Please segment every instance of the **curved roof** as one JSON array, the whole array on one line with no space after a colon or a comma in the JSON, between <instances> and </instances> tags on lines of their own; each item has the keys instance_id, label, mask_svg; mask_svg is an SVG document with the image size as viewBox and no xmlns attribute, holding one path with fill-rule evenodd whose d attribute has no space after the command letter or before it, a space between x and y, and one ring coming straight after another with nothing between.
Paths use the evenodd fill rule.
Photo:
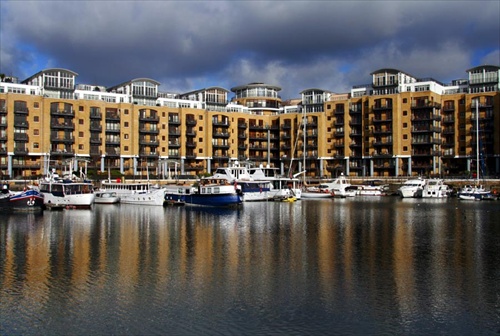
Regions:
<instances>
[{"instance_id":1,"label":"curved roof","mask_svg":"<svg viewBox=\"0 0 500 336\"><path fill-rule=\"evenodd\" d=\"M132 82L145 81L151 82L157 85L161 85L161 83L155 80L148 78L137 78L130 80L131 84Z\"/></svg>"},{"instance_id":2,"label":"curved roof","mask_svg":"<svg viewBox=\"0 0 500 336\"><path fill-rule=\"evenodd\" d=\"M253 82L255 83L251 83L244 85L242 85L231 88L231 91L234 92L238 90L247 89L249 88L262 87L273 89L277 91L281 91L281 87L276 86L263 83Z\"/></svg>"},{"instance_id":3,"label":"curved roof","mask_svg":"<svg viewBox=\"0 0 500 336\"><path fill-rule=\"evenodd\" d=\"M380 69L375 71L369 74L372 75L380 73L389 73L394 74L403 73L407 75L408 76L414 77L414 76L406 72L393 68L382 68Z\"/></svg>"},{"instance_id":4,"label":"curved roof","mask_svg":"<svg viewBox=\"0 0 500 336\"><path fill-rule=\"evenodd\" d=\"M300 92L300 94L302 94L308 91L316 91L326 93L333 93L332 91L316 88L309 88L307 89L306 89Z\"/></svg>"},{"instance_id":5,"label":"curved roof","mask_svg":"<svg viewBox=\"0 0 500 336\"><path fill-rule=\"evenodd\" d=\"M483 69L488 70L499 70L500 68L500 66L490 65L480 65L482 66L477 66L470 69L466 70L466 72L471 72L471 71Z\"/></svg>"},{"instance_id":6,"label":"curved roof","mask_svg":"<svg viewBox=\"0 0 500 336\"><path fill-rule=\"evenodd\" d=\"M32 75L26 79L22 81L23 83L27 82L36 77L40 75L40 74L44 74L44 73L57 71L70 73L72 75L76 77L79 74L71 70L62 68L48 68L43 70L42 70Z\"/></svg>"}]
</instances>

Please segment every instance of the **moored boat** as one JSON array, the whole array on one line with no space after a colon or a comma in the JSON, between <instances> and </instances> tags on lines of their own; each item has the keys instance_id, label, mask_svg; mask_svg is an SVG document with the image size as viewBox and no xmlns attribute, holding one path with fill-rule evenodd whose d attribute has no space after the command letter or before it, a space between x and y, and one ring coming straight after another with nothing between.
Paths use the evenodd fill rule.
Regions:
<instances>
[{"instance_id":1,"label":"moored boat","mask_svg":"<svg viewBox=\"0 0 500 336\"><path fill-rule=\"evenodd\" d=\"M40 181L39 188L44 200L44 205L52 207L81 208L90 208L94 202L95 197L93 184L89 181L83 180L82 181L66 178L62 179L53 171L51 175Z\"/></svg>"},{"instance_id":2,"label":"moored boat","mask_svg":"<svg viewBox=\"0 0 500 336\"><path fill-rule=\"evenodd\" d=\"M251 178L256 181L269 181L271 185L270 186L270 197L273 199L277 198L278 199L290 197L294 196L296 200L300 200L302 196L301 181L297 178L280 176L278 173L278 168L275 168L259 166L260 167L254 167L248 168Z\"/></svg>"},{"instance_id":3,"label":"moored boat","mask_svg":"<svg viewBox=\"0 0 500 336\"><path fill-rule=\"evenodd\" d=\"M417 198L422 197L422 195L423 189L426 183L426 180L419 177L420 178L414 179L410 179L404 182L398 189L398 193L401 197L406 198Z\"/></svg>"},{"instance_id":4,"label":"moored boat","mask_svg":"<svg viewBox=\"0 0 500 336\"><path fill-rule=\"evenodd\" d=\"M458 198L462 200L496 200L497 198L492 192L485 189L484 186L480 185L473 186L469 185L465 185L458 193Z\"/></svg>"},{"instance_id":5,"label":"moored boat","mask_svg":"<svg viewBox=\"0 0 500 336\"><path fill-rule=\"evenodd\" d=\"M327 189L334 194L334 197L346 198L347 197L353 197L356 195L356 191L352 188L349 187L353 186L347 181L347 179L343 173L331 182L322 182L321 184L323 187Z\"/></svg>"},{"instance_id":6,"label":"moored boat","mask_svg":"<svg viewBox=\"0 0 500 336\"><path fill-rule=\"evenodd\" d=\"M122 182L124 183L107 181L102 183L101 192L114 192L120 199L120 203L125 204L130 204L154 206L163 206L165 199L165 189L155 186L148 182Z\"/></svg>"},{"instance_id":7,"label":"moored boat","mask_svg":"<svg viewBox=\"0 0 500 336\"><path fill-rule=\"evenodd\" d=\"M120 202L120 197L114 192L101 191L97 191L96 193L95 191L95 196L94 203L99 204L115 204Z\"/></svg>"},{"instance_id":8,"label":"moored boat","mask_svg":"<svg viewBox=\"0 0 500 336\"><path fill-rule=\"evenodd\" d=\"M241 191L232 184L228 183L227 179L207 178L202 178L200 181L194 184L170 185L165 186L165 201L170 204L182 203L186 205L207 206L234 206L243 203L243 196Z\"/></svg>"},{"instance_id":9,"label":"moored boat","mask_svg":"<svg viewBox=\"0 0 500 336\"><path fill-rule=\"evenodd\" d=\"M386 196L389 191L389 185L384 183L379 180L369 180L359 185L353 185L352 188L355 192L356 196Z\"/></svg>"},{"instance_id":10,"label":"moored boat","mask_svg":"<svg viewBox=\"0 0 500 336\"><path fill-rule=\"evenodd\" d=\"M432 179L428 179L425 184L422 190L422 197L425 198L446 198L450 196L451 192L451 188L450 188L446 185L442 179L435 178Z\"/></svg>"},{"instance_id":11,"label":"moored boat","mask_svg":"<svg viewBox=\"0 0 500 336\"><path fill-rule=\"evenodd\" d=\"M211 178L224 179L230 184L235 185L243 194L243 201L247 202L250 201L263 201L271 199L273 195L271 191L272 186L270 181L266 180L262 180L256 181L251 177L247 167L242 166L236 161L227 167L218 167Z\"/></svg>"},{"instance_id":12,"label":"moored boat","mask_svg":"<svg viewBox=\"0 0 500 336\"><path fill-rule=\"evenodd\" d=\"M38 191L30 187L29 187L22 191L14 192L9 190L8 186L5 183L2 187L2 190L0 194L0 210L8 212L32 212L39 211L43 210L44 204L43 199L43 195Z\"/></svg>"},{"instance_id":13,"label":"moored boat","mask_svg":"<svg viewBox=\"0 0 500 336\"><path fill-rule=\"evenodd\" d=\"M321 199L330 198L334 197L334 193L325 188L324 187L323 189L321 185L317 186L311 186L303 188L301 194L303 199L304 198L312 198L316 199L321 198Z\"/></svg>"}]
</instances>

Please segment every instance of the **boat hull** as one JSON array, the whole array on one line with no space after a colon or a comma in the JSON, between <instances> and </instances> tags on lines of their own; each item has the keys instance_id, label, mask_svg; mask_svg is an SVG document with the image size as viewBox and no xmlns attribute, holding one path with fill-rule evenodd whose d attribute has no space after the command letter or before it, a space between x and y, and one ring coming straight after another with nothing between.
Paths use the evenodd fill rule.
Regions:
<instances>
[{"instance_id":1,"label":"boat hull","mask_svg":"<svg viewBox=\"0 0 500 336\"><path fill-rule=\"evenodd\" d=\"M100 192L95 194L95 196L94 203L99 204L116 204L120 202L120 197L113 193Z\"/></svg>"},{"instance_id":2,"label":"boat hull","mask_svg":"<svg viewBox=\"0 0 500 336\"><path fill-rule=\"evenodd\" d=\"M34 190L28 190L22 192L16 193L12 193L4 197L0 197L0 207L3 211L12 212L35 212L43 210L44 204L44 200L42 195L38 191Z\"/></svg>"},{"instance_id":3,"label":"boat hull","mask_svg":"<svg viewBox=\"0 0 500 336\"><path fill-rule=\"evenodd\" d=\"M164 205L165 199L165 189L159 189L157 190L152 190L143 192L139 192L126 194L122 194L120 197L120 203L125 204L145 205L152 206L160 206Z\"/></svg>"},{"instance_id":4,"label":"boat hull","mask_svg":"<svg viewBox=\"0 0 500 336\"><path fill-rule=\"evenodd\" d=\"M165 195L165 201L173 203L179 202L187 205L208 206L230 206L237 205L243 202L242 197L236 194L219 194L215 195L205 194L183 194L171 193L167 192Z\"/></svg>"}]
</instances>

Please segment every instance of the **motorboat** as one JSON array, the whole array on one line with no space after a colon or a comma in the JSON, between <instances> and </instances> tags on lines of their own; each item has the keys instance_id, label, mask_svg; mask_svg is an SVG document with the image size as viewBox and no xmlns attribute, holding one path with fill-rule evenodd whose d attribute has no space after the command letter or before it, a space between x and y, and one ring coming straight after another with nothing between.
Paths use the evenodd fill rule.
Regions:
<instances>
[{"instance_id":1,"label":"motorboat","mask_svg":"<svg viewBox=\"0 0 500 336\"><path fill-rule=\"evenodd\" d=\"M115 204L120 202L120 197L115 193L117 192L101 191L97 191L96 193L95 191L95 196L94 203L99 204Z\"/></svg>"},{"instance_id":2,"label":"motorboat","mask_svg":"<svg viewBox=\"0 0 500 336\"><path fill-rule=\"evenodd\" d=\"M485 189L484 186L480 185L473 186L471 185L467 185L460 189L458 193L458 195L459 199L464 200L496 200L497 198L492 192Z\"/></svg>"},{"instance_id":3,"label":"motorboat","mask_svg":"<svg viewBox=\"0 0 500 336\"><path fill-rule=\"evenodd\" d=\"M422 197L425 198L445 198L449 197L452 191L450 187L447 185L443 183L445 182L441 179L435 178L437 179L428 179L425 184L422 191Z\"/></svg>"},{"instance_id":4,"label":"motorboat","mask_svg":"<svg viewBox=\"0 0 500 336\"><path fill-rule=\"evenodd\" d=\"M359 185L352 185L350 188L354 189L356 196L384 196L388 195L389 191L389 185L384 183L379 180L369 180Z\"/></svg>"},{"instance_id":5,"label":"motorboat","mask_svg":"<svg viewBox=\"0 0 500 336\"><path fill-rule=\"evenodd\" d=\"M120 182L107 181L102 183L102 188L98 191L102 192L115 193L120 199L120 204L131 204L153 206L163 206L165 199L165 189L151 183L149 181L145 182Z\"/></svg>"},{"instance_id":6,"label":"motorboat","mask_svg":"<svg viewBox=\"0 0 500 336\"><path fill-rule=\"evenodd\" d=\"M410 179L404 182L398 189L398 193L401 197L406 198L417 198L422 197L422 195L423 189L426 183L426 180L419 177L420 178L414 179Z\"/></svg>"},{"instance_id":7,"label":"motorboat","mask_svg":"<svg viewBox=\"0 0 500 336\"><path fill-rule=\"evenodd\" d=\"M316 199L321 198L321 199L334 197L334 193L328 190L328 188L325 188L321 185L318 186L312 186L304 187L301 194L303 199L304 198L312 198Z\"/></svg>"},{"instance_id":8,"label":"motorboat","mask_svg":"<svg viewBox=\"0 0 500 336\"><path fill-rule=\"evenodd\" d=\"M293 196L296 200L300 200L302 196L301 182L298 178L294 177L288 177L282 176L278 174L278 168L266 167L261 166L255 167L249 167L248 170L250 175L253 180L258 181L269 181L271 185L270 186L270 191L269 191L271 198L285 198Z\"/></svg>"},{"instance_id":9,"label":"motorboat","mask_svg":"<svg viewBox=\"0 0 500 336\"><path fill-rule=\"evenodd\" d=\"M230 184L225 178L219 178L210 177L206 178L202 178L199 182L192 184L181 184L165 185L165 195L164 199L167 204L180 204L202 206L235 206L243 202L243 193L234 184Z\"/></svg>"},{"instance_id":10,"label":"motorboat","mask_svg":"<svg viewBox=\"0 0 500 336\"><path fill-rule=\"evenodd\" d=\"M39 211L43 210L44 204L43 199L43 195L37 190L31 187L27 187L22 191L11 191L7 184L3 184L0 196L0 210L7 212L32 212Z\"/></svg>"},{"instance_id":11,"label":"motorboat","mask_svg":"<svg viewBox=\"0 0 500 336\"><path fill-rule=\"evenodd\" d=\"M247 202L252 201L265 201L270 199L274 196L271 190L272 186L270 180L261 180L257 181L253 179L248 170L247 167L241 165L236 161L228 167L218 167L212 177L212 178L221 179L225 179L228 183L233 185L243 193L243 201Z\"/></svg>"},{"instance_id":12,"label":"motorboat","mask_svg":"<svg viewBox=\"0 0 500 336\"><path fill-rule=\"evenodd\" d=\"M334 197L346 198L347 197L353 197L356 195L356 191L350 187L352 186L348 181L345 175L342 172L341 175L331 182L322 182L320 186L321 187L326 189L334 194Z\"/></svg>"},{"instance_id":13,"label":"motorboat","mask_svg":"<svg viewBox=\"0 0 500 336\"><path fill-rule=\"evenodd\" d=\"M39 186L40 192L43 196L45 206L52 207L79 208L91 208L91 207L95 200L94 187L93 183L87 180L67 177L61 178L52 170L51 174L40 181Z\"/></svg>"}]
</instances>

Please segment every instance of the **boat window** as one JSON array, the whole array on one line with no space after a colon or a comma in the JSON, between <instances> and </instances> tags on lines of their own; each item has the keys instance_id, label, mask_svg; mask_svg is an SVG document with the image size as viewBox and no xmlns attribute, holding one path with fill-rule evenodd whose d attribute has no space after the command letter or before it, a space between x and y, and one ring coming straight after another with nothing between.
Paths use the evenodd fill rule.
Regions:
<instances>
[{"instance_id":1,"label":"boat window","mask_svg":"<svg viewBox=\"0 0 500 336\"><path fill-rule=\"evenodd\" d=\"M220 193L220 188L218 187L214 187L214 189L213 193Z\"/></svg>"}]
</instances>

